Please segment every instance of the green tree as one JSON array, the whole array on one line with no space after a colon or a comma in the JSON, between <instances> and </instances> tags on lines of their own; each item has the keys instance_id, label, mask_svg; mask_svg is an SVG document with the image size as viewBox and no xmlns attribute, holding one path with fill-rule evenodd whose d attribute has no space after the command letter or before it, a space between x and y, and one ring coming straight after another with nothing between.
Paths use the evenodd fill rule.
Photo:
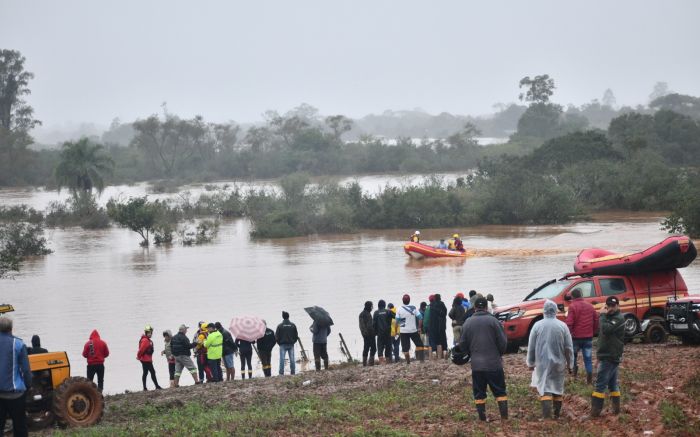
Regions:
<instances>
[{"instance_id":1,"label":"green tree","mask_svg":"<svg viewBox=\"0 0 700 437\"><path fill-rule=\"evenodd\" d=\"M520 93L519 100L537 104L547 104L554 91L555 87L554 79L549 77L549 75L545 74L536 76L532 79L528 76L521 79L519 83L519 88L527 88L526 94Z\"/></svg>"},{"instance_id":2,"label":"green tree","mask_svg":"<svg viewBox=\"0 0 700 437\"><path fill-rule=\"evenodd\" d=\"M34 110L23 98L31 93L28 85L30 80L34 77L33 73L26 71L24 67L25 59L18 51L2 49L0 53L0 185L14 184L24 182L23 172L31 165L35 154L26 148L33 140L29 133L34 127L42 123L34 118Z\"/></svg>"},{"instance_id":3,"label":"green tree","mask_svg":"<svg viewBox=\"0 0 700 437\"><path fill-rule=\"evenodd\" d=\"M656 110L668 110L691 117L697 120L700 120L700 98L676 93L660 96L649 104L649 108Z\"/></svg>"},{"instance_id":4,"label":"green tree","mask_svg":"<svg viewBox=\"0 0 700 437\"><path fill-rule=\"evenodd\" d=\"M541 170L554 170L559 171L566 167L582 162L602 159L609 160L621 160L621 155L614 148L603 132L597 131L588 131L584 132L576 132L551 139L532 152L529 158L530 165Z\"/></svg>"},{"instance_id":5,"label":"green tree","mask_svg":"<svg viewBox=\"0 0 700 437\"><path fill-rule=\"evenodd\" d=\"M139 243L143 247L147 247L150 243L150 235L156 228L158 224L158 219L162 212L162 205L159 201L149 203L145 195L144 197L130 198L125 202L121 203L111 198L107 205L108 216L120 226L129 229L140 235L143 240Z\"/></svg>"},{"instance_id":6,"label":"green tree","mask_svg":"<svg viewBox=\"0 0 700 437\"><path fill-rule=\"evenodd\" d=\"M55 169L55 176L59 190L64 187L68 188L75 197L90 196L94 188L99 194L103 191L105 184L104 177L108 175L113 171L114 161L105 153L102 145L92 143L85 137L76 142L67 142L63 144L59 162Z\"/></svg>"},{"instance_id":7,"label":"green tree","mask_svg":"<svg viewBox=\"0 0 700 437\"><path fill-rule=\"evenodd\" d=\"M327 126L333 133L333 137L338 141L339 141L342 135L348 131L352 130L353 126L353 121L347 117L343 115L336 115L332 116L325 117L325 122Z\"/></svg>"},{"instance_id":8,"label":"green tree","mask_svg":"<svg viewBox=\"0 0 700 437\"><path fill-rule=\"evenodd\" d=\"M26 258L30 256L38 256L50 254L52 251L47 248L47 244L41 224L15 223L6 225L0 223L0 279L10 271L19 271L20 264Z\"/></svg>"}]
</instances>

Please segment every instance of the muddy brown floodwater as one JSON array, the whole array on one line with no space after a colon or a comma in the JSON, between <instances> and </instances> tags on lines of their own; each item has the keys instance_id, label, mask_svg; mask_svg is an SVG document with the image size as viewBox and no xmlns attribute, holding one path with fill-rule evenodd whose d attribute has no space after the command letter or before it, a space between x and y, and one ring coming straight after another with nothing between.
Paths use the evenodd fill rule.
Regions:
<instances>
[{"instance_id":1,"label":"muddy brown floodwater","mask_svg":"<svg viewBox=\"0 0 700 437\"><path fill-rule=\"evenodd\" d=\"M415 305L437 291L443 294L448 306L454 293L471 289L494 294L497 305L516 302L541 283L570 271L577 252L586 247L599 247L624 252L641 250L667 237L659 227L660 216L623 213L597 216L596 221L555 226L486 226L461 229L423 229L424 240L433 241L457 231L462 235L471 256L465 260L409 261L401 246L412 230L369 231L352 234L256 241L249 239L249 224L245 219L223 222L215 243L191 248L182 246L139 248L137 234L117 227L98 231L87 231L77 228L46 230L54 254L26 262L16 278L0 281L0 301L15 305L15 333L27 341L36 333L49 350L68 350L74 374L85 375L82 347L92 329L98 329L112 351L106 363L105 391L113 393L140 388L141 367L136 359L136 348L145 323L155 327L155 363L160 383L167 386L167 363L158 354L162 347L162 330L175 330L182 322L194 327L199 320L229 322L234 315L251 314L263 317L274 328L281 320L281 310L289 311L307 349L311 348L310 320L302 308L312 305L324 306L336 320L328 346L332 361L342 360L337 333L343 334L353 355L359 357L362 345L357 318L366 300L398 303L405 292L411 294ZM700 291L700 262L681 271L691 291ZM260 363L255 363L257 375L261 374ZM274 374L278 363L273 359Z\"/></svg>"}]
</instances>

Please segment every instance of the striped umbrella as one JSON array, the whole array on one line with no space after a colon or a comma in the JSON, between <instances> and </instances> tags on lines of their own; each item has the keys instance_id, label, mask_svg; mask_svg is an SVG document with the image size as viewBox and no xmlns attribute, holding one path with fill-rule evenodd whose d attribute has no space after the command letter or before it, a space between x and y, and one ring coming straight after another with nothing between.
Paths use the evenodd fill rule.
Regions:
<instances>
[{"instance_id":1,"label":"striped umbrella","mask_svg":"<svg viewBox=\"0 0 700 437\"><path fill-rule=\"evenodd\" d=\"M230 330L233 336L239 339L250 341L255 341L264 336L266 326L263 320L255 316L239 316L232 319L230 325Z\"/></svg>"}]
</instances>

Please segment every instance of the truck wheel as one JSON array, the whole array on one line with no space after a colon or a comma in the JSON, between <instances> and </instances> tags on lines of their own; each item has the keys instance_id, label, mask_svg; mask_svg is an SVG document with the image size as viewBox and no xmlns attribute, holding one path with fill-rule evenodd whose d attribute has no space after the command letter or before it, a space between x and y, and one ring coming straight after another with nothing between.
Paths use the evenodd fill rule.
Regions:
<instances>
[{"instance_id":1,"label":"truck wheel","mask_svg":"<svg viewBox=\"0 0 700 437\"><path fill-rule=\"evenodd\" d=\"M624 315L624 328L626 337L632 337L638 333L639 329L639 323L635 317L630 314Z\"/></svg>"},{"instance_id":2,"label":"truck wheel","mask_svg":"<svg viewBox=\"0 0 700 437\"><path fill-rule=\"evenodd\" d=\"M644 336L645 342L650 343L664 343L667 338L667 333L665 329L662 325L657 323L652 323L647 329Z\"/></svg>"},{"instance_id":3,"label":"truck wheel","mask_svg":"<svg viewBox=\"0 0 700 437\"><path fill-rule=\"evenodd\" d=\"M104 410L104 401L102 393L99 392L96 385L91 381L83 377L72 377L65 380L56 390L54 394L53 407L53 411L56 417L57 421L61 426L80 427L90 426L95 424L101 420Z\"/></svg>"}]
</instances>

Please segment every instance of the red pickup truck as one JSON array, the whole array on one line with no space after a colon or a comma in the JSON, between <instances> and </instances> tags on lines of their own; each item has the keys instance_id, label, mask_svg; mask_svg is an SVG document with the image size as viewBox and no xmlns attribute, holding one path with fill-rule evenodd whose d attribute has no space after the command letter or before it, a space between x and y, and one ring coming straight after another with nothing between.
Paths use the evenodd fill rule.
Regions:
<instances>
[{"instance_id":1,"label":"red pickup truck","mask_svg":"<svg viewBox=\"0 0 700 437\"><path fill-rule=\"evenodd\" d=\"M530 331L534 323L542 318L544 300L549 299L558 304L559 310L558 319L565 320L571 292L574 288L580 288L584 299L594 305L597 311L602 309L608 296L617 296L620 302L620 308L625 320L626 335L630 337L643 332L646 340L652 342L662 342L666 339L665 318L666 303L669 299L688 296L687 286L677 269L636 275L582 275L578 273L570 273L558 280L551 280L534 289L521 303L507 306L498 306L495 316L503 323L511 351L522 345L527 344Z\"/></svg>"}]
</instances>

